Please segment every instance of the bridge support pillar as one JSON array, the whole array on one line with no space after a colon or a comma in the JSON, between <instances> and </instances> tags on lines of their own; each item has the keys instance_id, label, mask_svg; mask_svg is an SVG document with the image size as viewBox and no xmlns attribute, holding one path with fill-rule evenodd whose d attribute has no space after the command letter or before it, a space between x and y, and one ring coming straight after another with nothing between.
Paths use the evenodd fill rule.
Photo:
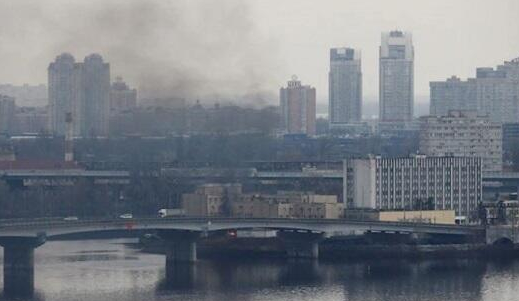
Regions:
<instances>
[{"instance_id":1,"label":"bridge support pillar","mask_svg":"<svg viewBox=\"0 0 519 301\"><path fill-rule=\"evenodd\" d=\"M168 260L166 258L165 280L162 287L169 289L186 289L190 288L194 285L195 281L196 271L196 265L189 262L179 262Z\"/></svg>"},{"instance_id":2,"label":"bridge support pillar","mask_svg":"<svg viewBox=\"0 0 519 301\"><path fill-rule=\"evenodd\" d=\"M0 245L2 245L4 249L4 266L3 270L4 278L4 295L11 297L21 297L32 296L34 292L34 249L36 248L45 242L44 237L33 238L17 237L0 237Z\"/></svg>"},{"instance_id":3,"label":"bridge support pillar","mask_svg":"<svg viewBox=\"0 0 519 301\"><path fill-rule=\"evenodd\" d=\"M197 262L197 255L196 242L200 235L200 232L175 230L164 230L157 233L164 241L166 260L165 267L166 281L167 287L175 288L188 287L192 284L194 275L194 268L193 263Z\"/></svg>"},{"instance_id":4,"label":"bridge support pillar","mask_svg":"<svg viewBox=\"0 0 519 301\"><path fill-rule=\"evenodd\" d=\"M319 242L324 238L322 233L287 231L279 231L278 236L283 242L285 246L286 252L288 258L299 258L314 259L318 259L319 255Z\"/></svg>"},{"instance_id":5,"label":"bridge support pillar","mask_svg":"<svg viewBox=\"0 0 519 301\"><path fill-rule=\"evenodd\" d=\"M158 235L164 240L166 257L166 265L171 264L182 262L185 263L191 263L196 262L197 258L196 246L196 242L201 233L192 231L170 230L159 231Z\"/></svg>"},{"instance_id":6,"label":"bridge support pillar","mask_svg":"<svg viewBox=\"0 0 519 301\"><path fill-rule=\"evenodd\" d=\"M197 256L196 241L168 241L166 244L166 260L167 264L170 263L175 263L179 262L188 263L197 262Z\"/></svg>"}]
</instances>

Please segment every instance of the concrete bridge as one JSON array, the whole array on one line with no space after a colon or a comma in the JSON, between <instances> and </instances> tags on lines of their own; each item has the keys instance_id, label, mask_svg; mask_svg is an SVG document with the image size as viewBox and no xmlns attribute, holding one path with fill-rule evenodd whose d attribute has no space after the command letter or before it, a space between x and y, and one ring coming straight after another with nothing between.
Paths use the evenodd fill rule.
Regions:
<instances>
[{"instance_id":1,"label":"concrete bridge","mask_svg":"<svg viewBox=\"0 0 519 301\"><path fill-rule=\"evenodd\" d=\"M517 225L497 225L495 226L490 226L486 228L486 243L490 245L490 244L495 245L511 245L519 243L519 229Z\"/></svg>"},{"instance_id":2,"label":"concrete bridge","mask_svg":"<svg viewBox=\"0 0 519 301\"><path fill-rule=\"evenodd\" d=\"M61 220L10 220L0 221L0 245L4 247L4 291L6 295L32 294L34 287L34 249L43 244L49 238L70 234L93 233L110 231L123 234L149 232L157 233L166 243L166 273L173 266L179 263L190 263L197 260L196 243L198 238L211 232L258 228L278 230L278 237L284 242L288 257L307 258L317 259L319 255L318 243L325 238L335 236L374 232L416 233L463 235L473 236L484 235L484 228L476 226L469 226L384 222L337 220L295 219L209 218L153 218L67 221Z\"/></svg>"}]
</instances>

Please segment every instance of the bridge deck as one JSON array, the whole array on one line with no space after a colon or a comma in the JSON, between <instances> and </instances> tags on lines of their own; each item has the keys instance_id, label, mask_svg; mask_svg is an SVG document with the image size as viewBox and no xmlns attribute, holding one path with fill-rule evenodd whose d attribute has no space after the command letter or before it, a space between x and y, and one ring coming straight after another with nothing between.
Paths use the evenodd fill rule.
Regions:
<instances>
[{"instance_id":1,"label":"bridge deck","mask_svg":"<svg viewBox=\"0 0 519 301\"><path fill-rule=\"evenodd\" d=\"M90 232L121 230L157 230L162 229L166 230L211 231L258 228L275 229L281 230L285 229L318 232L326 233L331 236L358 231L421 233L472 235L481 234L484 228L480 226L462 226L456 225L391 222L359 221L336 219L323 220L319 219L278 219L230 218L184 217L182 218L152 218L84 220L73 221L53 220L0 220L0 236L33 236L43 233L50 237L57 235Z\"/></svg>"}]
</instances>

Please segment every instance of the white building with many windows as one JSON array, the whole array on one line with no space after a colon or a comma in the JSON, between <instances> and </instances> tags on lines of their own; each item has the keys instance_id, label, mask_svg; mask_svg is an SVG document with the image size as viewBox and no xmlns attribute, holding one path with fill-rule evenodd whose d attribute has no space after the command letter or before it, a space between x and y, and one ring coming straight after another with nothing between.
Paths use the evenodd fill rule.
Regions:
<instances>
[{"instance_id":1,"label":"white building with many windows","mask_svg":"<svg viewBox=\"0 0 519 301\"><path fill-rule=\"evenodd\" d=\"M483 160L483 172L498 172L502 170L502 124L492 122L488 116L482 116L474 111L451 111L445 116L424 116L420 118L420 153L431 156L481 157Z\"/></svg>"},{"instance_id":2,"label":"white building with many windows","mask_svg":"<svg viewBox=\"0 0 519 301\"><path fill-rule=\"evenodd\" d=\"M423 155L416 155L411 157L399 158L383 158L379 156L371 156L366 159L350 159L344 161L343 194L347 208L363 208L383 210L455 210L457 215L472 218L482 197L482 158L464 157L430 157Z\"/></svg>"}]
</instances>

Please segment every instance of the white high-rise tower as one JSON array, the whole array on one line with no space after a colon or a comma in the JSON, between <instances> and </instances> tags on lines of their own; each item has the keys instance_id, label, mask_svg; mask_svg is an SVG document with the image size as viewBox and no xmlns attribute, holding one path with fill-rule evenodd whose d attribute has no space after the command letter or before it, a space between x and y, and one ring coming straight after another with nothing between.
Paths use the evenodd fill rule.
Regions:
<instances>
[{"instance_id":1,"label":"white high-rise tower","mask_svg":"<svg viewBox=\"0 0 519 301\"><path fill-rule=\"evenodd\" d=\"M379 67L379 117L381 122L392 122L403 123L411 121L413 117L414 95L414 48L412 42L412 37L410 33L399 31L393 31L382 33L380 50Z\"/></svg>"}]
</instances>

